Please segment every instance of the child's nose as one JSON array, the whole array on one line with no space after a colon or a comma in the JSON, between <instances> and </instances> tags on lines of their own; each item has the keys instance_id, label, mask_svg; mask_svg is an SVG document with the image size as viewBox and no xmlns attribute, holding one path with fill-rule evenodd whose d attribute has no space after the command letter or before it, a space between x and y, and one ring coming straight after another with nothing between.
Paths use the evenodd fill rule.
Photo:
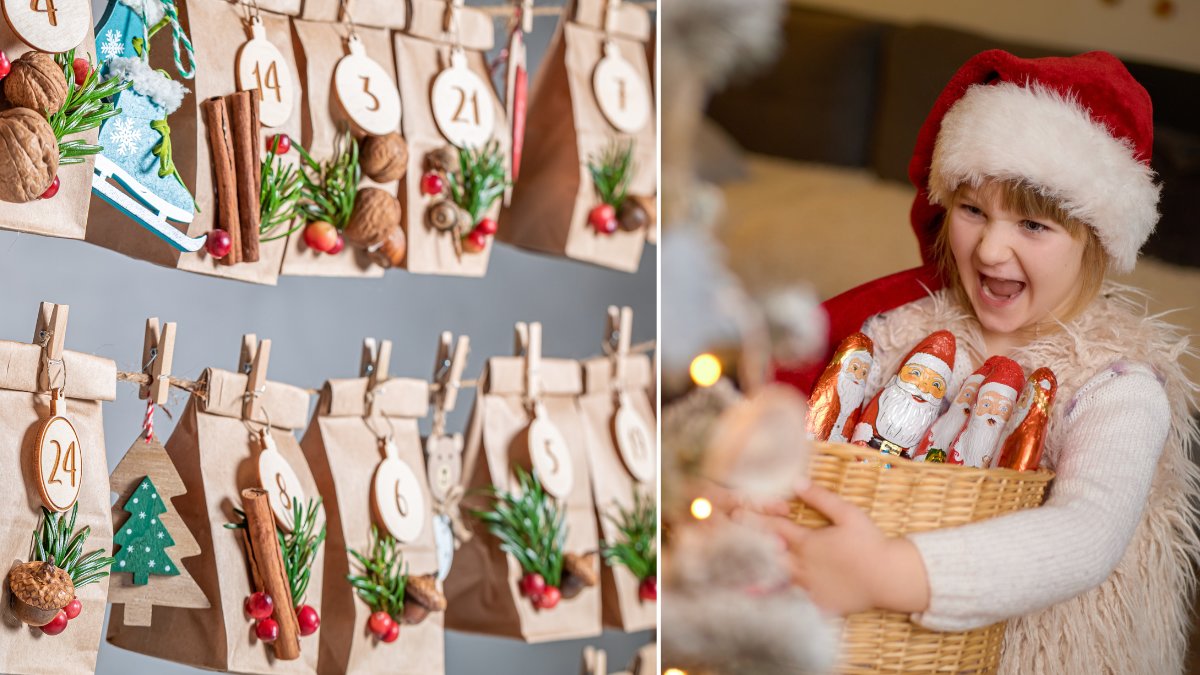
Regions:
<instances>
[{"instance_id":1,"label":"child's nose","mask_svg":"<svg viewBox=\"0 0 1200 675\"><path fill-rule=\"evenodd\" d=\"M1009 240L1009 234L1007 230L1002 224L990 222L982 230L981 237L976 249L976 253L981 263L986 266L999 265L1008 261L1012 256L1012 251Z\"/></svg>"}]
</instances>

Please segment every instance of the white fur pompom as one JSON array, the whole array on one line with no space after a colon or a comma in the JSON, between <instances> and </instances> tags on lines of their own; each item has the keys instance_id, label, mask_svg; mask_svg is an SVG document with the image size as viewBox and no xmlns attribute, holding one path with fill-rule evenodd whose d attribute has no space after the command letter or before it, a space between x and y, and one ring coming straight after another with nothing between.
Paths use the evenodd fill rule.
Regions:
<instances>
[{"instance_id":1,"label":"white fur pompom","mask_svg":"<svg viewBox=\"0 0 1200 675\"><path fill-rule=\"evenodd\" d=\"M150 99L165 110L165 114L169 115L179 108L188 90L180 83L173 80L152 68L140 59L135 57L115 57L106 62L110 75L131 82L134 90Z\"/></svg>"}]
</instances>

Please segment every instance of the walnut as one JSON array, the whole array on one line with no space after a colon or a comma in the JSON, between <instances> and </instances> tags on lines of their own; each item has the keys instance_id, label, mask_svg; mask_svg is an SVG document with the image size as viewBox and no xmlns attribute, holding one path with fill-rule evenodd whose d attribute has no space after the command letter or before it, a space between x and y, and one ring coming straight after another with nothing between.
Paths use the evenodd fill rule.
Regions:
<instances>
[{"instance_id":1,"label":"walnut","mask_svg":"<svg viewBox=\"0 0 1200 675\"><path fill-rule=\"evenodd\" d=\"M382 183L398 180L405 175L408 156L407 145L399 133L394 132L383 136L368 136L362 146L360 156L360 165L364 173L373 180Z\"/></svg>"},{"instance_id":2,"label":"walnut","mask_svg":"<svg viewBox=\"0 0 1200 675\"><path fill-rule=\"evenodd\" d=\"M391 228L399 224L402 216L401 206L397 198L381 189L368 187L360 189L357 193L353 210L349 221L343 233L347 241L363 248L371 248L383 243Z\"/></svg>"},{"instance_id":3,"label":"walnut","mask_svg":"<svg viewBox=\"0 0 1200 675\"><path fill-rule=\"evenodd\" d=\"M406 236L402 227L397 224L390 229L379 247L369 252L369 256L372 262L386 269L398 267L402 264L406 256Z\"/></svg>"},{"instance_id":4,"label":"walnut","mask_svg":"<svg viewBox=\"0 0 1200 675\"><path fill-rule=\"evenodd\" d=\"M66 571L49 562L35 561L16 565L7 576L11 593L10 603L15 615L28 625L41 626L53 620L57 613L71 601L75 594L75 588L70 576Z\"/></svg>"},{"instance_id":5,"label":"walnut","mask_svg":"<svg viewBox=\"0 0 1200 675\"><path fill-rule=\"evenodd\" d=\"M66 100L67 92L67 82L63 71L49 54L33 51L24 54L11 64L11 71L4 81L5 95L14 106L23 107L47 115L58 112Z\"/></svg>"},{"instance_id":6,"label":"walnut","mask_svg":"<svg viewBox=\"0 0 1200 675\"><path fill-rule=\"evenodd\" d=\"M14 108L0 113L0 200L17 203L27 202L37 198L49 188L58 170L59 160L59 146L52 128L43 116L27 108Z\"/></svg>"}]
</instances>

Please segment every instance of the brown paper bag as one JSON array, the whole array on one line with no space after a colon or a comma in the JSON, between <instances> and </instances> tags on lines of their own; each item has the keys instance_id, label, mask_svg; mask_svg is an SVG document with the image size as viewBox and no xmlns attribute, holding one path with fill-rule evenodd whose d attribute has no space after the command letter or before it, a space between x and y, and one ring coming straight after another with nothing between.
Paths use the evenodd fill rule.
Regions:
<instances>
[{"instance_id":1,"label":"brown paper bag","mask_svg":"<svg viewBox=\"0 0 1200 675\"><path fill-rule=\"evenodd\" d=\"M0 229L74 239L83 239L87 225L94 162L94 156L87 156L82 163L62 166L58 170L60 185L58 193L51 199L37 199L19 204L0 202ZM32 49L17 37L7 21L0 21L0 48L11 63ZM95 42L89 5L88 31L84 41L76 47L76 56L94 59ZM89 143L95 143L98 137L99 129L93 129L78 137Z\"/></svg>"},{"instance_id":2,"label":"brown paper bag","mask_svg":"<svg viewBox=\"0 0 1200 675\"><path fill-rule=\"evenodd\" d=\"M408 146L408 168L399 188L408 250L405 268L414 273L480 277L485 275L492 245L491 240L482 252L456 254L452 233L436 231L426 223L425 212L437 200L420 194L419 186L427 153L450 144L438 129L433 115L430 97L435 77L448 66L453 41L443 29L448 3L435 0L413 0L411 18L406 33L394 34L395 57L403 109L402 129ZM484 52L492 48L494 41L494 26L489 15L466 8L456 9L459 42L465 51L470 69L488 85L489 100L478 103L493 106L495 123L493 137L499 141L501 151L507 155L511 144L503 108L492 85ZM488 214L497 217L501 203L499 199Z\"/></svg>"},{"instance_id":3,"label":"brown paper bag","mask_svg":"<svg viewBox=\"0 0 1200 675\"><path fill-rule=\"evenodd\" d=\"M266 380L254 401L249 419L242 419L250 376L211 368L203 373L204 395L192 395L165 448L184 480L188 493L173 500L178 513L201 544L202 554L181 561L212 603L211 609L194 609L156 606L153 626L143 628L124 625L123 606L114 606L108 639L113 645L152 656L209 669L246 673L314 673L317 667L319 636L300 637L301 655L298 660L277 660L271 647L255 639L253 620L244 615L243 602L255 590L240 531L224 527L236 520L234 509L242 506L241 489L257 486L257 431L267 425L278 449L296 474L304 491L304 501L321 496L293 431L306 423L309 399L306 390ZM324 547L320 548L312 564L312 576L304 602L321 612ZM252 360L244 352L242 372Z\"/></svg>"},{"instance_id":4,"label":"brown paper bag","mask_svg":"<svg viewBox=\"0 0 1200 675\"><path fill-rule=\"evenodd\" d=\"M513 463L523 464L523 433L532 421L525 404L527 394L533 394L562 436L568 449L573 481L568 497L559 504L566 510L567 539L564 552L582 554L598 550L598 539L586 449L586 428L576 401L582 389L580 363L569 359L540 359L540 338L534 339L533 324L527 357L494 357L489 359L480 378L468 433L463 471L469 497L463 501L470 509L490 509L491 503L478 492L492 485L507 491L514 485ZM553 610L538 610L519 592L518 583L524 572L514 557L500 550L498 541L475 518L470 520L477 535L459 549L445 587L449 605L445 622L450 629L517 638L531 643L596 636L602 632L599 587L585 588L577 597L562 600ZM530 378L536 383L533 392L526 385Z\"/></svg>"},{"instance_id":5,"label":"brown paper bag","mask_svg":"<svg viewBox=\"0 0 1200 675\"><path fill-rule=\"evenodd\" d=\"M249 40L249 6L220 0L179 0L180 22L193 40L196 78L185 84L193 91L185 97L182 107L170 117L175 162L185 184L191 189L197 204L194 220L187 228L186 234L197 238L213 230L217 211L208 132L200 106L207 98L235 93L237 55L243 43ZM158 264L198 273L269 285L276 284L286 244L283 239L261 243L259 262L227 265L212 259L204 249L194 254L178 252L149 231L134 224L122 214L102 200L95 200L87 235L89 241L132 257ZM279 127L263 127L259 148L265 157L266 139L278 133L300 138L301 97L289 20L284 16L263 11L261 17L268 39L282 54L289 73L279 73L279 78L290 77L297 83L291 117ZM151 52L151 63L155 68L173 69L173 54L168 43L171 31L160 31Z\"/></svg>"},{"instance_id":6,"label":"brown paper bag","mask_svg":"<svg viewBox=\"0 0 1200 675\"><path fill-rule=\"evenodd\" d=\"M400 29L406 26L407 12L406 2L390 2L378 0L305 0L301 17L308 20L332 22L339 21L352 21L357 27L367 26Z\"/></svg>"},{"instance_id":7,"label":"brown paper bag","mask_svg":"<svg viewBox=\"0 0 1200 675\"><path fill-rule=\"evenodd\" d=\"M346 54L346 40L350 30L349 26L340 24L294 20L292 25L295 33L299 71L304 92L301 143L317 161L328 159L333 152L335 138L350 124L332 89L334 73L339 60ZM351 277L382 277L384 269L372 263L364 249L348 245L340 254L330 255L312 250L304 243L303 230L298 230L289 237L282 269L284 275ZM368 55L395 78L390 39L387 31L357 27L355 31ZM364 187L377 187L395 195L400 181L379 184L364 176L359 184Z\"/></svg>"},{"instance_id":8,"label":"brown paper bag","mask_svg":"<svg viewBox=\"0 0 1200 675\"><path fill-rule=\"evenodd\" d=\"M116 368L112 361L86 354L61 350L66 326L66 307L43 304L41 314L49 319L56 307L60 317L56 355L35 344L0 341L0 462L3 466L0 495L6 525L0 528L0 549L4 579L0 586L0 672L26 674L83 674L95 671L109 581L106 577L77 591L84 610L63 634L50 636L19 621L11 612L7 576L12 566L28 561L31 539L42 515L36 472L30 465L43 421L48 420L51 383L64 389L66 413L80 440L77 468L82 472L76 528L92 527L84 546L85 552L100 548L109 556L112 549L112 527L109 515L109 496L102 416L100 402L115 399ZM47 357L61 362L47 363Z\"/></svg>"},{"instance_id":9,"label":"brown paper bag","mask_svg":"<svg viewBox=\"0 0 1200 675\"><path fill-rule=\"evenodd\" d=\"M360 599L345 577L358 569L349 549L367 555L372 525L383 526L373 514L373 477L382 457L381 439L390 434L399 457L419 479L424 510L423 525L415 539L401 544L403 559L411 576L437 575L438 566L432 520L432 502L426 482L426 472L418 421L429 409L429 383L423 380L400 378L387 379L386 372L374 371L378 377L328 381L323 388L315 414L301 442L320 492L326 496L327 544L330 554L326 560L322 601L324 610L318 667L320 673L381 672L423 675L445 672L443 613L433 611L418 625L403 625L397 642L386 644L374 637L366 625L372 609ZM412 503L414 495L406 495Z\"/></svg>"},{"instance_id":10,"label":"brown paper bag","mask_svg":"<svg viewBox=\"0 0 1200 675\"><path fill-rule=\"evenodd\" d=\"M531 87L522 162L510 205L502 213L497 236L506 243L634 273L639 265L647 234L641 230L598 234L588 222L588 211L601 203L587 166L617 139L634 141L634 171L627 194L651 196L656 193L657 149L653 107L645 125L634 135L621 134L603 115L593 87L593 74L604 52L605 35L602 0L581 0L565 8L562 16L575 18L562 20ZM633 66L648 92L651 80L644 44L650 37L650 24L645 10L632 5L623 5L608 36L626 62Z\"/></svg>"}]
</instances>

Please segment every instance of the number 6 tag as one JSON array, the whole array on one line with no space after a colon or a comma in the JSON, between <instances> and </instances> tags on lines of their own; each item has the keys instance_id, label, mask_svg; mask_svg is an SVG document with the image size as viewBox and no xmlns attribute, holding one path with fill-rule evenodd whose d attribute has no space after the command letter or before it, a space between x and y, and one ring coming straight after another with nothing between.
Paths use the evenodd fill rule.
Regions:
<instances>
[{"instance_id":1,"label":"number 6 tag","mask_svg":"<svg viewBox=\"0 0 1200 675\"><path fill-rule=\"evenodd\" d=\"M268 494L270 505L278 526L286 532L292 532L294 521L294 500L298 500L302 507L306 502L303 488L297 475L277 448L269 430L260 431L259 440L262 449L258 457L259 484Z\"/></svg>"},{"instance_id":2,"label":"number 6 tag","mask_svg":"<svg viewBox=\"0 0 1200 675\"><path fill-rule=\"evenodd\" d=\"M41 428L35 448L34 466L38 469L38 487L43 504L51 511L66 511L74 505L78 498L82 482L83 472L82 451L77 434L69 420L64 416L66 412L61 389L54 389L51 395L50 417Z\"/></svg>"},{"instance_id":3,"label":"number 6 tag","mask_svg":"<svg viewBox=\"0 0 1200 675\"><path fill-rule=\"evenodd\" d=\"M535 406L535 416L528 429L529 453L535 475L548 493L560 499L567 499L574 484L573 466L567 443L559 430L549 419L543 407L540 403Z\"/></svg>"},{"instance_id":4,"label":"number 6 tag","mask_svg":"<svg viewBox=\"0 0 1200 675\"><path fill-rule=\"evenodd\" d=\"M466 56L461 49L456 48L450 54L450 67L442 71L434 81L431 101L434 117L439 129L450 143L462 149L481 147L491 139L495 122L495 113L489 86L468 67Z\"/></svg>"},{"instance_id":5,"label":"number 6 tag","mask_svg":"<svg viewBox=\"0 0 1200 675\"><path fill-rule=\"evenodd\" d=\"M256 16L251 19L251 39L242 46L237 57L237 82L239 90L260 90L260 122L268 127L280 126L289 120L293 110L296 86L292 75L282 54L277 47L266 38L265 29L260 18Z\"/></svg>"},{"instance_id":6,"label":"number 6 tag","mask_svg":"<svg viewBox=\"0 0 1200 675\"><path fill-rule=\"evenodd\" d=\"M369 134L383 135L396 131L400 122L402 110L400 96L392 77L375 61L367 55L361 41L355 34L348 41L348 54L339 60L334 73L334 89L340 103L353 123Z\"/></svg>"},{"instance_id":7,"label":"number 6 tag","mask_svg":"<svg viewBox=\"0 0 1200 675\"><path fill-rule=\"evenodd\" d=\"M377 467L372 485L373 497L376 512L389 533L399 542L413 542L421 535L426 515L426 507L420 482L411 467L399 457L398 450L392 440L382 441L385 457Z\"/></svg>"}]
</instances>

